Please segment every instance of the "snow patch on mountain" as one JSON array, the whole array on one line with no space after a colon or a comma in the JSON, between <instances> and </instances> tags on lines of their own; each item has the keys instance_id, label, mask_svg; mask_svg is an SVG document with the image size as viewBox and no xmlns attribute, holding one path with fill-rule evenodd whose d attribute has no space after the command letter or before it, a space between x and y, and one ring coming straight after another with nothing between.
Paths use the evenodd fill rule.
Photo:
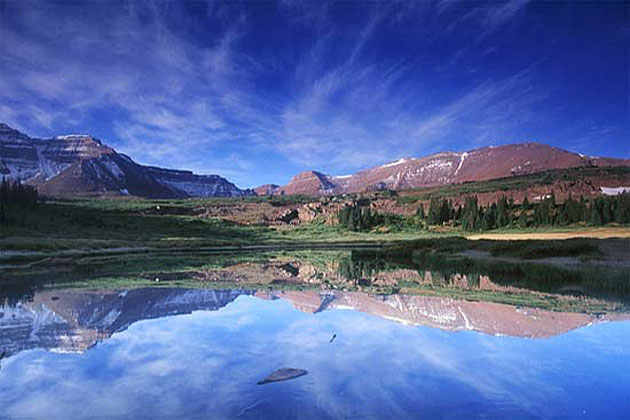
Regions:
<instances>
[{"instance_id":1,"label":"snow patch on mountain","mask_svg":"<svg viewBox=\"0 0 630 420\"><path fill-rule=\"evenodd\" d=\"M618 195L625 193L630 193L630 186L626 187L600 187L603 194L611 196Z\"/></svg>"},{"instance_id":2,"label":"snow patch on mountain","mask_svg":"<svg viewBox=\"0 0 630 420\"><path fill-rule=\"evenodd\" d=\"M69 134L65 135L59 135L54 137L54 139L61 140L81 139L84 139L91 138L91 136L86 134Z\"/></svg>"},{"instance_id":3,"label":"snow patch on mountain","mask_svg":"<svg viewBox=\"0 0 630 420\"><path fill-rule=\"evenodd\" d=\"M434 168L443 169L447 169L452 167L452 161L434 160L425 166L426 169L436 169Z\"/></svg>"},{"instance_id":4,"label":"snow patch on mountain","mask_svg":"<svg viewBox=\"0 0 630 420\"><path fill-rule=\"evenodd\" d=\"M460 155L460 160L458 166L455 171L454 175L456 176L459 172L464 162L464 161L468 156L468 152L465 152Z\"/></svg>"},{"instance_id":5,"label":"snow patch on mountain","mask_svg":"<svg viewBox=\"0 0 630 420\"><path fill-rule=\"evenodd\" d=\"M384 168L400 165L408 162L412 159L404 158L402 158L398 160L397 161L388 163L381 166L379 167Z\"/></svg>"},{"instance_id":6,"label":"snow patch on mountain","mask_svg":"<svg viewBox=\"0 0 630 420\"><path fill-rule=\"evenodd\" d=\"M243 195L240 191L236 191L232 189L227 188L219 183L215 182L176 181L164 179L160 179L160 182L169 186L176 190L182 191L187 195L191 197L209 197L218 196L237 197Z\"/></svg>"}]
</instances>

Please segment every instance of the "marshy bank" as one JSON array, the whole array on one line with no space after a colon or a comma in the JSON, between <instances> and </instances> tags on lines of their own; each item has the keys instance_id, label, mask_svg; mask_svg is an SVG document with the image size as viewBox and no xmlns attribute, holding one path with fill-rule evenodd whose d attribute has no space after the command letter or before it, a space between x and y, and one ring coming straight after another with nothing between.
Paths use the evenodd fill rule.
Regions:
<instances>
[{"instance_id":1,"label":"marshy bank","mask_svg":"<svg viewBox=\"0 0 630 420\"><path fill-rule=\"evenodd\" d=\"M306 244L296 244L292 249L270 246L245 248L171 249L148 249L135 252L95 252L84 254L66 254L54 256L11 255L2 259L2 293L9 294L12 289L29 291L53 288L69 288L108 289L141 287L246 288L269 290L326 290L355 291L383 295L400 294L418 294L507 303L555 310L589 312L626 310L630 304L630 271L626 252L628 239L607 240L579 239L563 241L534 241L524 242L470 241L463 238L443 238L401 242L384 246L371 243L310 247Z\"/></svg>"}]
</instances>

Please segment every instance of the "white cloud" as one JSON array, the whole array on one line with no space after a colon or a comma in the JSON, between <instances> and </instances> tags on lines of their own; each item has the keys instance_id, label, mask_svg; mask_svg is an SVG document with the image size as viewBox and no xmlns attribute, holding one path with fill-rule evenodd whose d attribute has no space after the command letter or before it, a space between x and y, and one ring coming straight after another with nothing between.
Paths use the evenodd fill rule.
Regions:
<instances>
[{"instance_id":1,"label":"white cloud","mask_svg":"<svg viewBox=\"0 0 630 420\"><path fill-rule=\"evenodd\" d=\"M110 8L107 1L76 8L37 2L14 4L17 24L0 26L0 118L27 129L28 134L58 134L55 127L72 125L82 132L90 131L88 121L105 119L116 138L103 140L142 163L207 171L224 168L245 184L255 184L252 163L257 152L274 152L293 165L333 172L355 170L426 150L444 138L444 134L471 125L460 122L463 117L472 119L478 114L479 103L471 103L481 94L483 106L493 106L490 98L506 105L511 93L496 89L504 82L468 81L452 88L451 97L441 98L432 92L430 68L422 62L422 48L406 56L384 56L373 48L384 32L393 30L403 21L425 22L415 35L427 45L438 40L432 33L435 14L448 13L450 6L392 4L386 7L375 5L360 10L362 18L350 21L348 27L335 24L331 18L339 5L332 3L316 9L298 2L283 3L278 14L289 26L288 33L308 33L313 43L293 44L291 38L281 41L297 50L288 60L269 51L253 51L247 48L256 18L246 8L211 2L205 6L206 16L191 19L180 5L168 2L128 2L126 8ZM460 25L469 24L468 19L477 19L477 25L501 25L522 10L525 3L513 1L470 9L473 14L461 17ZM477 126L489 127L499 119L482 112ZM272 82L281 85L276 90L268 87ZM199 38L191 35L197 31L205 34ZM287 80L269 81L281 75ZM519 99L514 104L529 105Z\"/></svg>"}]
</instances>

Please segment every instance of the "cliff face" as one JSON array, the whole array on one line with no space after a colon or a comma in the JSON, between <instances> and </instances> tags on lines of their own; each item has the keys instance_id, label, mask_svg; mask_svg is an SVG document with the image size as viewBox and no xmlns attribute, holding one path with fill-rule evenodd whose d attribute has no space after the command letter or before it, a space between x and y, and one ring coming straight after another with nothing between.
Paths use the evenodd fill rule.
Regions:
<instances>
[{"instance_id":1,"label":"cliff face","mask_svg":"<svg viewBox=\"0 0 630 420\"><path fill-rule=\"evenodd\" d=\"M128 157L103 144L100 140L88 135L77 135L59 136L49 139L32 138L0 122L0 176L33 184L43 193L58 195L87 194L98 195L102 194L129 195L152 198L225 197L251 195L251 190L242 190L218 175L196 175L189 171L171 170L140 165Z\"/></svg>"},{"instance_id":2,"label":"cliff face","mask_svg":"<svg viewBox=\"0 0 630 420\"><path fill-rule=\"evenodd\" d=\"M96 158L114 153L113 149L105 146L97 139L90 136L78 135L60 136L49 139L41 139L31 138L24 134L11 128L5 124L0 123L0 175L13 179L26 180L35 180L44 182L59 174L79 160Z\"/></svg>"}]
</instances>

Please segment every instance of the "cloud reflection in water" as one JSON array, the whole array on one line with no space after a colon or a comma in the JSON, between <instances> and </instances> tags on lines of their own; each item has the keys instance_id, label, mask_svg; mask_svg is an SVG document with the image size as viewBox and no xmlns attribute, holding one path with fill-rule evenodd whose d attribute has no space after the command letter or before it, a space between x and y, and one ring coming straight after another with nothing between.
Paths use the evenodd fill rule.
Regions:
<instances>
[{"instance_id":1,"label":"cloud reflection in water","mask_svg":"<svg viewBox=\"0 0 630 420\"><path fill-rule=\"evenodd\" d=\"M301 312L282 299L269 301L242 295L222 309L141 321L82 354L61 354L31 349L4 360L0 376L0 417L61 419L74 418L313 418L469 418L489 415L495 418L529 418L546 417L617 418L630 411L627 395L630 354L625 338L630 332L630 322L608 323L585 328L550 338L537 340L495 336L473 332L451 332L425 327L411 327L351 310L332 310L312 315ZM255 382L284 365L308 370L310 374L290 381L259 387ZM338 337L330 344L332 333Z\"/></svg>"}]
</instances>

